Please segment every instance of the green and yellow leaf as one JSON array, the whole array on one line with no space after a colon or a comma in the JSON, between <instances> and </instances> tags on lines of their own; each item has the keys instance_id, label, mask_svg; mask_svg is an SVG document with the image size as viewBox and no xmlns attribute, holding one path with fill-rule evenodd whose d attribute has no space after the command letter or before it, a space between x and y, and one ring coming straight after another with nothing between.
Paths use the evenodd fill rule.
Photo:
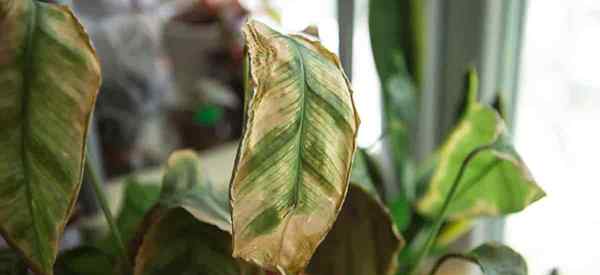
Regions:
<instances>
[{"instance_id":1,"label":"green and yellow leaf","mask_svg":"<svg viewBox=\"0 0 600 275\"><path fill-rule=\"evenodd\" d=\"M169 159L165 173L159 202L146 216L142 230L139 246L136 251L134 274L139 275L162 274L218 274L227 275L250 274L259 274L258 269L248 264L237 261L232 255L232 240L230 232L231 228L227 189L225 185L214 185L207 181L201 174L198 157L191 151L177 151Z\"/></svg>"},{"instance_id":2,"label":"green and yellow leaf","mask_svg":"<svg viewBox=\"0 0 600 275\"><path fill-rule=\"evenodd\" d=\"M244 131L238 152L230 190L233 223L234 255L268 269L277 270L285 274L296 274L303 270L317 247L331 228L340 210L347 191L359 120L352 99L352 92L338 59L318 42L302 35L284 35L256 21L249 21L243 29L250 59L250 87Z\"/></svg>"},{"instance_id":3,"label":"green and yellow leaf","mask_svg":"<svg viewBox=\"0 0 600 275\"><path fill-rule=\"evenodd\" d=\"M528 169L509 142L504 122L493 108L481 104L476 101L477 86L475 73L470 72L469 101L465 115L440 150L437 166L424 196L418 203L418 211L428 217L435 217L439 214L465 159L475 150L488 146L487 150L480 150L466 165L463 176L458 184L455 194L449 203L445 217L451 220L479 216L495 216L517 212L546 195L542 189L535 183Z\"/></svg>"},{"instance_id":4,"label":"green and yellow leaf","mask_svg":"<svg viewBox=\"0 0 600 275\"><path fill-rule=\"evenodd\" d=\"M477 264L480 268L484 275L528 275L527 265L522 256L509 247L507 246L495 243L487 243L478 247L466 254L450 254L443 257L439 260L431 274L435 274L446 260L454 258L465 260Z\"/></svg>"},{"instance_id":5,"label":"green and yellow leaf","mask_svg":"<svg viewBox=\"0 0 600 275\"><path fill-rule=\"evenodd\" d=\"M77 197L81 183L87 130L100 82L100 72L99 65L87 34L69 9L63 6L47 4L31 0L2 0L0 4L0 145L2 149L0 156L0 231L5 239L23 255L37 274L52 274L52 266L56 258L59 240Z\"/></svg>"},{"instance_id":6,"label":"green and yellow leaf","mask_svg":"<svg viewBox=\"0 0 600 275\"><path fill-rule=\"evenodd\" d=\"M352 179L346 200L338 217L332 229L318 248L307 269L307 273L313 275L355 275L372 274L387 275L396 274L397 268L397 259L404 242L397 229L387 209L383 204L376 192L371 180L366 174L366 170L357 165L352 168ZM359 157L354 161L359 164Z\"/></svg>"}]
</instances>

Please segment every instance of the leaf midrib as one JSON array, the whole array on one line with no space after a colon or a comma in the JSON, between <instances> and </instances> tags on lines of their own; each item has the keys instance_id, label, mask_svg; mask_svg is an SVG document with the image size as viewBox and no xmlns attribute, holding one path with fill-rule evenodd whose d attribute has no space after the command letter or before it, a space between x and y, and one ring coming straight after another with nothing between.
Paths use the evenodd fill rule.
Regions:
<instances>
[{"instance_id":1,"label":"leaf midrib","mask_svg":"<svg viewBox=\"0 0 600 275\"><path fill-rule=\"evenodd\" d=\"M298 42L295 41L291 38L285 38L291 41L294 49L298 53L301 73L302 79L303 90L302 97L302 103L300 111L299 139L298 144L299 142L297 153L298 157L298 161L296 173L296 178L293 190L293 194L291 212L298 208L300 187L303 181L301 176L301 172L304 158L303 154L304 142L304 126L306 103L306 97L305 93L309 88L306 82L306 71L304 65L304 58L298 46Z\"/></svg>"},{"instance_id":2,"label":"leaf midrib","mask_svg":"<svg viewBox=\"0 0 600 275\"><path fill-rule=\"evenodd\" d=\"M37 27L39 19L38 3L34 1L30 1L31 8L27 30L26 41L24 49L24 63L22 75L22 81L23 93L21 109L21 116L22 120L20 125L21 135L21 149L23 173L23 179L25 186L27 201L27 205L32 223L36 241L33 245L33 252L38 258L39 262L45 270L47 262L42 260L44 253L40 246L42 242L39 224L34 213L34 206L30 175L31 170L29 156L27 153L26 142L31 136L29 109L29 102L31 94L31 81L27 81L27 76L31 76L35 74L33 62L33 51L37 48L37 44L34 38L34 32Z\"/></svg>"}]
</instances>

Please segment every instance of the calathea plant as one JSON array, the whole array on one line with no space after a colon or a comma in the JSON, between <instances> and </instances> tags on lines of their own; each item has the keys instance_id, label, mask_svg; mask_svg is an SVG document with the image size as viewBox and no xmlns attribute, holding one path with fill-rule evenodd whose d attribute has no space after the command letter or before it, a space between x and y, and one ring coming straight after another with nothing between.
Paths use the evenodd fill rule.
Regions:
<instances>
[{"instance_id":1,"label":"calathea plant","mask_svg":"<svg viewBox=\"0 0 600 275\"><path fill-rule=\"evenodd\" d=\"M113 219L97 179L93 181L112 233L112 246L92 242L59 254L58 244L77 198L84 166L93 174L93 167L85 159L86 134L100 80L99 66L85 31L67 8L28 0L9 0L0 2L0 148L0 231L13 250L0 253L0 269L10 274L59 274L313 274L393 274L397 272L404 242L380 195L382 183L377 161L366 151L355 147L359 121L352 97L353 92L336 56L321 45L317 38L304 34L285 35L251 19L244 27L247 51L244 128L230 182L217 182L205 176L196 153L184 150L173 153L165 165L160 187L131 178L125 189L125 202L116 223ZM522 161L506 141L501 120L494 110L470 99L466 114L439 153L428 190L417 205L420 214L432 220L424 246L415 246L418 256L412 265L418 267L421 259L430 252L443 221L457 217L506 214L520 210L544 194L530 178ZM526 274L525 265L519 255L503 245L487 244L463 255L450 255L478 263L487 274ZM476 85L470 85L471 95L476 93Z\"/></svg>"}]
</instances>

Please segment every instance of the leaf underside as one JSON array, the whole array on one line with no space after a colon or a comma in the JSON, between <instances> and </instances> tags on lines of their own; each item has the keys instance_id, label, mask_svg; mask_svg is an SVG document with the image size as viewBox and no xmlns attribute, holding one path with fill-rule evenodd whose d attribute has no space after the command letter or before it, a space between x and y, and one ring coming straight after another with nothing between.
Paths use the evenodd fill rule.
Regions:
<instances>
[{"instance_id":1,"label":"leaf underside","mask_svg":"<svg viewBox=\"0 0 600 275\"><path fill-rule=\"evenodd\" d=\"M71 212L80 188L87 130L100 82L100 69L95 53L83 28L68 8L29 0L6 0L0 2L0 145L2 149L0 156L0 231L5 239L24 256L34 271L39 274L52 274L52 266L56 257L58 243L66 222Z\"/></svg>"},{"instance_id":2,"label":"leaf underside","mask_svg":"<svg viewBox=\"0 0 600 275\"><path fill-rule=\"evenodd\" d=\"M286 36L256 21L249 21L243 30L245 35L249 55L250 91L246 91L248 101L243 137L239 147L230 192L232 212L234 244L234 256L253 262L268 269L276 269L284 273L293 274L301 271L333 224L347 192L350 169L355 146L355 138L359 120L352 99L352 92L337 58L317 42L301 35Z\"/></svg>"}]
</instances>

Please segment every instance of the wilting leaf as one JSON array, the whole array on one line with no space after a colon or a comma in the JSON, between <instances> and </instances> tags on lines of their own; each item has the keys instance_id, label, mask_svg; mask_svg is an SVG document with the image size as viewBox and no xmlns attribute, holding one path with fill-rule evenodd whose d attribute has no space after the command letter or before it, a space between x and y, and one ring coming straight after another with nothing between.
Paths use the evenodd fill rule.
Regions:
<instances>
[{"instance_id":1,"label":"wilting leaf","mask_svg":"<svg viewBox=\"0 0 600 275\"><path fill-rule=\"evenodd\" d=\"M64 252L59 256L55 266L55 273L62 275L105 275L112 274L115 267L112 257L95 247L80 247Z\"/></svg>"},{"instance_id":2,"label":"wilting leaf","mask_svg":"<svg viewBox=\"0 0 600 275\"><path fill-rule=\"evenodd\" d=\"M230 234L231 224L229 218L228 197L226 185L217 186L210 183L201 175L197 156L192 151L180 151L173 154L170 158L166 169L159 203L147 215L144 223L145 227L137 251L134 274L143 275L154 274L258 274L257 269L247 264L239 262L231 256L232 252L232 239Z\"/></svg>"},{"instance_id":3,"label":"wilting leaf","mask_svg":"<svg viewBox=\"0 0 600 275\"><path fill-rule=\"evenodd\" d=\"M510 144L505 125L497 113L490 107L479 104L476 100L476 75L471 71L470 99L466 114L440 150L438 163L425 195L418 204L419 212L429 217L433 217L439 214L452 186L457 178L461 166L465 160L475 149L479 150L466 165L463 176L458 184L455 195L450 200L445 218L454 219L484 215L492 216L517 212L544 196L544 192L536 185L527 168L517 153ZM484 146L488 149L481 150Z\"/></svg>"},{"instance_id":4,"label":"wilting leaf","mask_svg":"<svg viewBox=\"0 0 600 275\"><path fill-rule=\"evenodd\" d=\"M477 264L481 269L484 275L527 275L527 266L525 260L516 252L509 247L500 244L492 243L487 243L478 247L466 254L450 254L445 256L439 260L432 274L435 274L439 267L447 260L453 258L462 259Z\"/></svg>"},{"instance_id":5,"label":"wilting leaf","mask_svg":"<svg viewBox=\"0 0 600 275\"><path fill-rule=\"evenodd\" d=\"M86 33L68 8L29 0L2 0L0 7L0 149L0 231L7 241L25 257L34 271L39 274L52 274L52 266L56 258L58 242L71 212L80 188L87 130L100 81L99 65Z\"/></svg>"},{"instance_id":6,"label":"wilting leaf","mask_svg":"<svg viewBox=\"0 0 600 275\"><path fill-rule=\"evenodd\" d=\"M400 236L389 213L379 198L373 186L366 179L359 184L353 176L345 203L332 229L318 248L307 269L307 273L313 275L350 275L377 274L384 275L395 274L397 266L397 258L404 241ZM353 168L353 174L364 174L361 172L355 173L358 169Z\"/></svg>"},{"instance_id":7,"label":"wilting leaf","mask_svg":"<svg viewBox=\"0 0 600 275\"><path fill-rule=\"evenodd\" d=\"M301 35L283 35L256 21L251 21L243 28L249 50L251 86L243 137L239 149L230 190L234 238L234 255L269 269L277 269L289 274L298 273L304 268L317 247L333 224L342 204L347 190L351 163L355 147L355 138L359 120L352 101L352 92L337 58L318 43Z\"/></svg>"}]
</instances>

